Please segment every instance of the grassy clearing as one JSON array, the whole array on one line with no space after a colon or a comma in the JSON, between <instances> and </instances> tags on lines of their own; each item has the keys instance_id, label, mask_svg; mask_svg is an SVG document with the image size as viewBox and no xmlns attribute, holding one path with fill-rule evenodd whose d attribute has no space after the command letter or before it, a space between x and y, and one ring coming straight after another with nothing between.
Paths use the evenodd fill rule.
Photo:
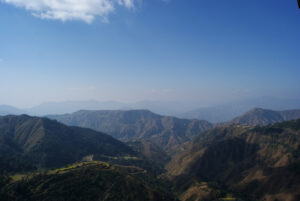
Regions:
<instances>
[{"instance_id":1,"label":"grassy clearing","mask_svg":"<svg viewBox=\"0 0 300 201\"><path fill-rule=\"evenodd\" d=\"M91 161L87 162L84 162L76 163L66 167L60 168L53 171L55 172L59 172L66 171L74 169L81 167L87 166L90 165L101 165L101 167L105 168L109 168L111 167L109 163L100 161Z\"/></svg>"},{"instance_id":2,"label":"grassy clearing","mask_svg":"<svg viewBox=\"0 0 300 201\"><path fill-rule=\"evenodd\" d=\"M130 155L126 156L110 156L102 155L102 157L115 160L142 160L140 158L133 156L128 156Z\"/></svg>"},{"instance_id":3,"label":"grassy clearing","mask_svg":"<svg viewBox=\"0 0 300 201\"><path fill-rule=\"evenodd\" d=\"M229 197L221 198L218 200L223 201L237 201L237 198L229 196Z\"/></svg>"},{"instance_id":4,"label":"grassy clearing","mask_svg":"<svg viewBox=\"0 0 300 201\"><path fill-rule=\"evenodd\" d=\"M27 176L29 175L27 174L16 174L12 176L11 175L12 182L19 181L26 177Z\"/></svg>"}]
</instances>

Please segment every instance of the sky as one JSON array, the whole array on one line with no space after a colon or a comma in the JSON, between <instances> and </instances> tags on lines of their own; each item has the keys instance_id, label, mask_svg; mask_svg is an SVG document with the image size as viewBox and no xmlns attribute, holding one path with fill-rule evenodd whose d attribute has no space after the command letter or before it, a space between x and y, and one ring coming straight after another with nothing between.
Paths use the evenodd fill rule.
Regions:
<instances>
[{"instance_id":1,"label":"sky","mask_svg":"<svg viewBox=\"0 0 300 201\"><path fill-rule=\"evenodd\" d=\"M0 104L7 104L19 107L30 107L44 102L74 100L87 100L133 102L144 100L199 102L199 105L217 104L228 101L265 96L291 99L300 97L300 11L296 0L255 0L249 1L231 0L65 0L0 0Z\"/></svg>"}]
</instances>

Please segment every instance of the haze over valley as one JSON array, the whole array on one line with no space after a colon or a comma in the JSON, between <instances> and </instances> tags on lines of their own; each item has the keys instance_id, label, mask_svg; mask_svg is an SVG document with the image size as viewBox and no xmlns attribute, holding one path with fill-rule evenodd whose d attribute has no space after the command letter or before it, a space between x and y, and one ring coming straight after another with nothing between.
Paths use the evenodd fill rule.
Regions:
<instances>
[{"instance_id":1,"label":"haze over valley","mask_svg":"<svg viewBox=\"0 0 300 201\"><path fill-rule=\"evenodd\" d=\"M300 195L300 28L300 1L230 1L212 0L208 1L154 0L0 0L0 201L300 201Z\"/></svg>"}]
</instances>

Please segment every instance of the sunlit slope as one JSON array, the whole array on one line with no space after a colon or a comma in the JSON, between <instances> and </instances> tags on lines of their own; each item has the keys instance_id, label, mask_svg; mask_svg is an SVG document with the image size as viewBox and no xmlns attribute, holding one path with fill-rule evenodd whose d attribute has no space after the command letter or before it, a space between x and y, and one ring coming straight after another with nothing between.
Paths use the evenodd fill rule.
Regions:
<instances>
[{"instance_id":1,"label":"sunlit slope","mask_svg":"<svg viewBox=\"0 0 300 201\"><path fill-rule=\"evenodd\" d=\"M241 197L251 200L265 200L294 201L299 200L300 192L300 174L299 170L300 166L300 120L279 123L272 126L259 127L241 126L229 126L213 129L198 137L186 145L186 150L182 153L178 154L168 165L169 172L178 192L187 192L194 186L195 182L217 182L224 189L234 192Z\"/></svg>"}]
</instances>

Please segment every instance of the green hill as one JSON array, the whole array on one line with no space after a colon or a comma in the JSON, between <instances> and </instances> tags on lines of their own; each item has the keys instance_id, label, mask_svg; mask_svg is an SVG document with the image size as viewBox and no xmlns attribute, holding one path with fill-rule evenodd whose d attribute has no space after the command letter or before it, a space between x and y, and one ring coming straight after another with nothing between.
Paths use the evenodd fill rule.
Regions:
<instances>
[{"instance_id":1,"label":"green hill","mask_svg":"<svg viewBox=\"0 0 300 201\"><path fill-rule=\"evenodd\" d=\"M167 151L171 151L176 147L181 144L188 141L195 136L213 127L208 121L180 119L173 117L161 116L153 113L147 110L140 110L120 111L116 110L106 111L89 111L83 110L70 114L53 116L49 116L49 118L55 119L67 125L71 125L90 128L107 133L118 139L123 141L144 140L150 141Z\"/></svg>"}]
</instances>

